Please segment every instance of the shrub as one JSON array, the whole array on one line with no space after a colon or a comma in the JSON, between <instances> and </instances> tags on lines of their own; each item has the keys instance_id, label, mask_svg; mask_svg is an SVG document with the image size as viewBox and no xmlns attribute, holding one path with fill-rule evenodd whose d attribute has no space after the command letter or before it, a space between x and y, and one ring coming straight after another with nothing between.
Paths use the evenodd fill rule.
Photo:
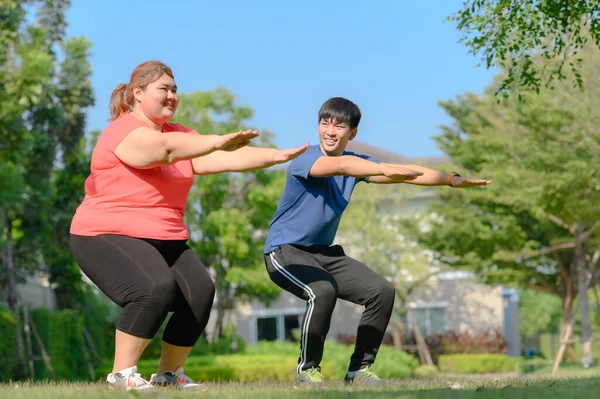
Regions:
<instances>
[{"instance_id":1,"label":"shrub","mask_svg":"<svg viewBox=\"0 0 600 399\"><path fill-rule=\"evenodd\" d=\"M225 329L223 336L218 338L217 342L209 343L205 334L202 334L197 342L192 349L191 354L193 356L200 356L212 354L227 354L244 352L246 345L245 341L241 337L236 337L236 351L233 350L234 346L232 345L233 339L233 331L230 329ZM168 322L168 318L167 318L144 352L144 357L149 358L160 358L162 347L162 338L165 327Z\"/></svg>"},{"instance_id":2,"label":"shrub","mask_svg":"<svg viewBox=\"0 0 600 399\"><path fill-rule=\"evenodd\" d=\"M57 379L70 381L87 380L91 378L88 368L88 361L82 347L86 344L83 332L83 317L71 310L64 310L56 312L51 312L44 308L37 308L32 311L31 315L47 352L51 359L51 364ZM36 362L36 379L47 379L51 377L43 362ZM40 353L36 343L32 343L36 353Z\"/></svg>"},{"instance_id":3,"label":"shrub","mask_svg":"<svg viewBox=\"0 0 600 399\"><path fill-rule=\"evenodd\" d=\"M444 353L458 353L465 354L488 353L505 353L508 345L507 341L501 331L493 330L479 330L473 333L464 332L460 333L451 332L441 335L440 339L440 343L443 349Z\"/></svg>"},{"instance_id":4,"label":"shrub","mask_svg":"<svg viewBox=\"0 0 600 399\"><path fill-rule=\"evenodd\" d=\"M185 373L193 379L201 381L240 381L244 382L265 381L284 381L291 382L295 379L296 358L274 355L255 355L237 354L235 355L197 356L190 357L186 363ZM158 359L139 361L138 370L145 375L155 372L158 365ZM322 366L324 376L329 379L336 379L341 372L334 363L323 362Z\"/></svg>"},{"instance_id":5,"label":"shrub","mask_svg":"<svg viewBox=\"0 0 600 399\"><path fill-rule=\"evenodd\" d=\"M225 355L216 354L201 356L191 356L185 364L185 373L194 379L204 381L285 381L290 382L294 380L299 352L299 343L273 341L275 342L260 342L256 345L247 347L244 353ZM375 366L375 370L382 378L400 378L413 376L414 370L418 365L418 361L404 352L387 347L380 350ZM322 371L326 379L333 380L342 380L348 367L351 354L355 350L353 346L337 344L330 341L326 341L324 360L321 364ZM145 375L155 372L158 366L159 358L140 361L138 365L139 371Z\"/></svg>"},{"instance_id":6,"label":"shrub","mask_svg":"<svg viewBox=\"0 0 600 399\"><path fill-rule=\"evenodd\" d=\"M435 377L439 375L439 371L437 367L434 365L422 365L415 368L414 372L414 376L418 378L430 378Z\"/></svg>"},{"instance_id":7,"label":"shrub","mask_svg":"<svg viewBox=\"0 0 600 399\"><path fill-rule=\"evenodd\" d=\"M467 332L459 332L449 331L442 334L434 335L427 335L424 339L432 357L433 361L437 364L439 356L443 354L465 354L488 353L505 353L508 343L502 333L496 330L488 330L482 329L473 333ZM408 348L407 351L413 355L418 357L418 352L414 336L404 337L403 344Z\"/></svg>"},{"instance_id":8,"label":"shrub","mask_svg":"<svg viewBox=\"0 0 600 399\"><path fill-rule=\"evenodd\" d=\"M13 313L7 307L0 307L0 336L3 338L0 341L0 358L4 360L0 364L0 381L6 382L15 377L17 373L17 364L15 361L17 356L16 345L16 321Z\"/></svg>"},{"instance_id":9,"label":"shrub","mask_svg":"<svg viewBox=\"0 0 600 399\"><path fill-rule=\"evenodd\" d=\"M403 351L397 350L389 346L382 346L379 352L373 369L383 378L406 378L413 376L413 371L419 364L417 359ZM348 368L351 354L354 350L354 345L343 345L327 339L325 346L323 358L326 362L334 364L336 372L335 377L337 380L343 378ZM300 348L298 343L274 341L275 342L259 342L256 346L248 347L246 353L249 354L276 354L280 357L288 357L296 362L298 358ZM323 374L327 371L324 365L322 365Z\"/></svg>"},{"instance_id":10,"label":"shrub","mask_svg":"<svg viewBox=\"0 0 600 399\"><path fill-rule=\"evenodd\" d=\"M490 373L513 372L517 371L522 358L515 358L500 354L453 354L451 355L440 355L438 366L440 371L444 373L455 374L479 374Z\"/></svg>"},{"instance_id":11,"label":"shrub","mask_svg":"<svg viewBox=\"0 0 600 399\"><path fill-rule=\"evenodd\" d=\"M299 343L295 343L278 341L259 341L256 345L248 346L246 349L245 353L250 355L279 354L282 356L291 356L297 359L299 355L300 351L300 347Z\"/></svg>"},{"instance_id":12,"label":"shrub","mask_svg":"<svg viewBox=\"0 0 600 399\"><path fill-rule=\"evenodd\" d=\"M92 362L97 377L104 373L104 366L93 359L91 350L86 354L83 347L88 348L83 332L84 316L72 310L64 310L56 312L51 312L45 308L36 308L31 310L30 314L45 349L51 360L51 365L57 380L65 380L74 381L91 379L88 361ZM5 360L0 363L0 381L16 380L30 377L28 365L21 371L17 370L16 329L15 316L9 308L0 308L0 334L3 338L0 348L0 358ZM107 339L104 328L100 323L90 323L88 328L100 357L106 355ZM35 380L49 380L52 376L42 360L35 360L34 364ZM41 358L41 350L32 331L31 337L32 350L34 357ZM22 329L20 333L22 335L25 354L27 358L27 344L25 331ZM101 336L105 341L94 339ZM20 319L24 321L23 312Z\"/></svg>"},{"instance_id":13,"label":"shrub","mask_svg":"<svg viewBox=\"0 0 600 399\"><path fill-rule=\"evenodd\" d=\"M523 373L531 373L537 370L548 367L552 367L553 364L551 360L543 359L535 359L525 360L520 363L520 371Z\"/></svg>"}]
</instances>

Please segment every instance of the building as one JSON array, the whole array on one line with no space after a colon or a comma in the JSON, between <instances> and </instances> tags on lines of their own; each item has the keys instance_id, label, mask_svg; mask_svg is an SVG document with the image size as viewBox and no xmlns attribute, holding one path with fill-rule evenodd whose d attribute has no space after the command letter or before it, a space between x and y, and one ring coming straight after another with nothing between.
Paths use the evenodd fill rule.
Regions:
<instances>
[{"instance_id":1,"label":"building","mask_svg":"<svg viewBox=\"0 0 600 399\"><path fill-rule=\"evenodd\" d=\"M29 275L21 282L17 282L17 291L22 305L32 308L43 307L53 311L58 309L56 297L46 276L41 273L37 275ZM8 306L6 299L6 286L1 293L0 291L0 303L4 306Z\"/></svg>"}]
</instances>

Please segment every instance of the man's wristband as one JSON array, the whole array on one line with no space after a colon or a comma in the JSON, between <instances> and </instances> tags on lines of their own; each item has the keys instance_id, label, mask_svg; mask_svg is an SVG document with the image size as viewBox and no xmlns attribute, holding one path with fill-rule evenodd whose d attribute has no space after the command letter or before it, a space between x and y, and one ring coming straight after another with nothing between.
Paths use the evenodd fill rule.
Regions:
<instances>
[{"instance_id":1,"label":"man's wristband","mask_svg":"<svg viewBox=\"0 0 600 399\"><path fill-rule=\"evenodd\" d=\"M452 172L447 176L446 181L447 185L453 187L454 187L451 182L451 179L456 176L460 177L461 175L455 172Z\"/></svg>"}]
</instances>

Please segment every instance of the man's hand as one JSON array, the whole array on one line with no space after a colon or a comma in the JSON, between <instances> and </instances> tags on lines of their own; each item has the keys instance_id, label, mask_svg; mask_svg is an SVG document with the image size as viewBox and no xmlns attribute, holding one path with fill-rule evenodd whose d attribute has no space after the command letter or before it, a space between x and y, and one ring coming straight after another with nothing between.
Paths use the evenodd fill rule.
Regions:
<instances>
[{"instance_id":1,"label":"man's hand","mask_svg":"<svg viewBox=\"0 0 600 399\"><path fill-rule=\"evenodd\" d=\"M250 140L259 136L259 132L256 130L246 130L234 133L226 134L218 137L220 138L215 145L215 150L228 151L234 151L247 145L252 141Z\"/></svg>"},{"instance_id":2,"label":"man's hand","mask_svg":"<svg viewBox=\"0 0 600 399\"><path fill-rule=\"evenodd\" d=\"M413 180L419 176L423 175L423 172L416 171L411 169L399 166L388 164L382 164L382 171L384 176L398 182L407 181Z\"/></svg>"},{"instance_id":3,"label":"man's hand","mask_svg":"<svg viewBox=\"0 0 600 399\"><path fill-rule=\"evenodd\" d=\"M492 183L490 180L484 180L465 177L459 176L455 176L451 178L451 186L455 188L463 188L477 186L486 186Z\"/></svg>"},{"instance_id":4,"label":"man's hand","mask_svg":"<svg viewBox=\"0 0 600 399\"><path fill-rule=\"evenodd\" d=\"M274 165L284 163L290 161L294 159L306 151L309 146L308 143L300 147L278 150L274 153L273 157L270 163Z\"/></svg>"}]
</instances>

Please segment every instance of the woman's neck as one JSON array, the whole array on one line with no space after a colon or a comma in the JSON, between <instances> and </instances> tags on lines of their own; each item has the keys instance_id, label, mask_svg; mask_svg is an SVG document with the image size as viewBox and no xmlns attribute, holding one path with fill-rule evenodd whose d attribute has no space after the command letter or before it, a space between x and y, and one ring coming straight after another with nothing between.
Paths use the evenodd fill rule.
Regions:
<instances>
[{"instance_id":1,"label":"woman's neck","mask_svg":"<svg viewBox=\"0 0 600 399\"><path fill-rule=\"evenodd\" d=\"M146 123L152 128L159 131L162 131L163 124L157 124L155 123L142 112L134 108L131 112L135 117L142 121Z\"/></svg>"}]
</instances>

